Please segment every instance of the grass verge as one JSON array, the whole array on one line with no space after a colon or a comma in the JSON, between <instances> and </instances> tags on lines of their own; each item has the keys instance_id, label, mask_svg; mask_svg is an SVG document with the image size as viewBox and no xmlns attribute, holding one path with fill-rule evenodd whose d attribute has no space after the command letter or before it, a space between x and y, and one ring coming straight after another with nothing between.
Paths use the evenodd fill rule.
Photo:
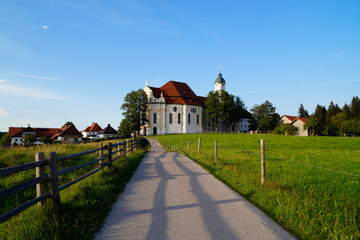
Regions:
<instances>
[{"instance_id":1,"label":"grass verge","mask_svg":"<svg viewBox=\"0 0 360 240\"><path fill-rule=\"evenodd\" d=\"M118 196L124 189L126 184L130 179L136 169L147 151L145 150L140 150L129 155L125 158L121 158L114 162L111 169L106 168L102 171L93 175L86 179L60 192L61 204L60 208L55 210L48 204L40 210L35 206L31 207L18 215L0 225L0 239L12 240L21 239L92 239L94 234L99 230L103 221L107 215Z\"/></svg>"}]
</instances>

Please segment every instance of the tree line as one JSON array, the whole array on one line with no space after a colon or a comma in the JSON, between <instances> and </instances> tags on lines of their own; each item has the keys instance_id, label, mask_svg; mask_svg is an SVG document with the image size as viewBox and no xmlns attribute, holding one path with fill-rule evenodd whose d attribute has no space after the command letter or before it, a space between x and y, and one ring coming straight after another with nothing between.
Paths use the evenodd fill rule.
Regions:
<instances>
[{"instance_id":1,"label":"tree line","mask_svg":"<svg viewBox=\"0 0 360 240\"><path fill-rule=\"evenodd\" d=\"M360 100L358 96L354 96L349 104L345 104L341 109L337 104L334 104L332 100L328 107L317 105L314 113L310 115L305 126L309 131L312 136L317 135L327 135L331 136L348 135L358 136L360 133Z\"/></svg>"}]
</instances>

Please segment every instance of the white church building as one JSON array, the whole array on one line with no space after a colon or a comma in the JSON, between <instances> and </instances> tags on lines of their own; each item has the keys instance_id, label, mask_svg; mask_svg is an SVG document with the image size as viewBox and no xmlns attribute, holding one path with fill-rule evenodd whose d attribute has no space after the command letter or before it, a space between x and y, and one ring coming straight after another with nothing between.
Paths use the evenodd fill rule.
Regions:
<instances>
[{"instance_id":1,"label":"white church building","mask_svg":"<svg viewBox=\"0 0 360 240\"><path fill-rule=\"evenodd\" d=\"M148 121L145 126L142 126L141 133L143 135L157 135L177 133L198 133L211 132L215 131L215 125L207 121L204 110L206 97L197 96L186 83L174 81L169 81L166 84L159 88L148 86L146 81L144 90L147 95L149 104L148 109ZM236 132L247 132L249 129L249 118L241 119L236 125ZM225 90L226 83L220 71L217 79L215 81L215 91ZM219 131L223 131L227 128L223 123L219 127Z\"/></svg>"}]
</instances>

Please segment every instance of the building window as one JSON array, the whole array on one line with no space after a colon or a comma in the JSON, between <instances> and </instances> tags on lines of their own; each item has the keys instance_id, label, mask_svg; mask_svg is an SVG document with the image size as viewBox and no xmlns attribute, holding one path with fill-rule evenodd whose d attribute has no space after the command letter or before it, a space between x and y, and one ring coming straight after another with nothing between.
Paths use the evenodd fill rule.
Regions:
<instances>
[{"instance_id":1,"label":"building window","mask_svg":"<svg viewBox=\"0 0 360 240\"><path fill-rule=\"evenodd\" d=\"M169 116L169 124L172 124L172 113L170 113Z\"/></svg>"},{"instance_id":2,"label":"building window","mask_svg":"<svg viewBox=\"0 0 360 240\"><path fill-rule=\"evenodd\" d=\"M178 124L182 123L181 122L181 115L182 114L178 113Z\"/></svg>"},{"instance_id":3,"label":"building window","mask_svg":"<svg viewBox=\"0 0 360 240\"><path fill-rule=\"evenodd\" d=\"M199 115L197 113L197 125L199 125Z\"/></svg>"},{"instance_id":4,"label":"building window","mask_svg":"<svg viewBox=\"0 0 360 240\"><path fill-rule=\"evenodd\" d=\"M154 120L153 118L153 123L156 124L157 114L155 112L153 115Z\"/></svg>"},{"instance_id":5,"label":"building window","mask_svg":"<svg viewBox=\"0 0 360 240\"><path fill-rule=\"evenodd\" d=\"M189 125L191 121L190 114L188 114L188 123Z\"/></svg>"},{"instance_id":6,"label":"building window","mask_svg":"<svg viewBox=\"0 0 360 240\"><path fill-rule=\"evenodd\" d=\"M175 113L177 111L177 107L174 107L173 110Z\"/></svg>"}]
</instances>

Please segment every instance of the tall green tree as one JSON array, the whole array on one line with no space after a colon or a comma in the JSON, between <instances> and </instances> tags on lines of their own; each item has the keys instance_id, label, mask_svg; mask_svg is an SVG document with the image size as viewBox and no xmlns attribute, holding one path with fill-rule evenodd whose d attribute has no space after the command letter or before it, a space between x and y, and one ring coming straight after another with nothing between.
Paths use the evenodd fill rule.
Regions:
<instances>
[{"instance_id":1,"label":"tall green tree","mask_svg":"<svg viewBox=\"0 0 360 240\"><path fill-rule=\"evenodd\" d=\"M232 106L230 114L230 122L232 129L233 133L235 131L236 123L237 123L243 118L248 118L248 113L245 106L244 102L239 98L241 97L231 95L232 101Z\"/></svg>"},{"instance_id":2,"label":"tall green tree","mask_svg":"<svg viewBox=\"0 0 360 240\"><path fill-rule=\"evenodd\" d=\"M303 104L300 104L299 110L298 111L298 115L299 117L303 117L308 118L309 116L308 111L304 108Z\"/></svg>"},{"instance_id":3,"label":"tall green tree","mask_svg":"<svg viewBox=\"0 0 360 240\"><path fill-rule=\"evenodd\" d=\"M358 96L354 97L353 97L351 102L349 114L351 119L360 119L360 100Z\"/></svg>"},{"instance_id":4,"label":"tall green tree","mask_svg":"<svg viewBox=\"0 0 360 240\"><path fill-rule=\"evenodd\" d=\"M327 111L325 107L318 104L316 107L315 113L310 116L307 121L305 125L305 128L312 132L312 136L317 135L321 135L326 134L326 120L325 122L326 117L326 113Z\"/></svg>"},{"instance_id":5,"label":"tall green tree","mask_svg":"<svg viewBox=\"0 0 360 240\"><path fill-rule=\"evenodd\" d=\"M251 110L254 119L251 123L250 128L254 129L255 128L256 128L262 132L266 133L267 132L274 130L280 117L278 113L276 113L276 107L270 102L266 100L263 104L259 105L256 104Z\"/></svg>"},{"instance_id":6,"label":"tall green tree","mask_svg":"<svg viewBox=\"0 0 360 240\"><path fill-rule=\"evenodd\" d=\"M341 112L341 108L336 104L333 103L333 101L331 101L327 110L325 120L326 126L326 130L329 136L330 135L336 135L338 131L338 127L333 123L332 118L337 115L337 114Z\"/></svg>"},{"instance_id":7,"label":"tall green tree","mask_svg":"<svg viewBox=\"0 0 360 240\"><path fill-rule=\"evenodd\" d=\"M148 120L146 112L147 112L148 103L147 96L143 89L140 89L136 91L132 91L125 96L124 101L121 107L123 111L124 120L120 123L127 124L127 128L126 132L131 131L129 132L137 131L139 135L141 126L145 124ZM120 135L122 135L121 131L124 131L125 126L119 125Z\"/></svg>"}]
</instances>

